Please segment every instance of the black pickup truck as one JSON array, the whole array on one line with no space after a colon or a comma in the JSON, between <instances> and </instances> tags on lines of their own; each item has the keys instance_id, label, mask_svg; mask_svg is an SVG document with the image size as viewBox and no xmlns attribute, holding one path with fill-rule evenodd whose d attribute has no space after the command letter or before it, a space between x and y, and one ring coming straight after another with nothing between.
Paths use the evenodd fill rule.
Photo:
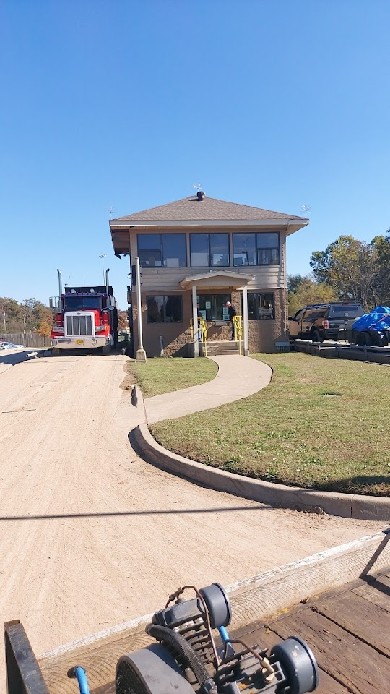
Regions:
<instances>
[{"instance_id":1,"label":"black pickup truck","mask_svg":"<svg viewBox=\"0 0 390 694\"><path fill-rule=\"evenodd\" d=\"M364 315L364 310L363 306L357 303L349 302L331 302L333 303L315 304L309 305L299 310L293 317L289 318L289 329L290 339L307 339L317 342L322 342L327 339L338 340L346 339L347 333L353 321L358 317Z\"/></svg>"}]
</instances>

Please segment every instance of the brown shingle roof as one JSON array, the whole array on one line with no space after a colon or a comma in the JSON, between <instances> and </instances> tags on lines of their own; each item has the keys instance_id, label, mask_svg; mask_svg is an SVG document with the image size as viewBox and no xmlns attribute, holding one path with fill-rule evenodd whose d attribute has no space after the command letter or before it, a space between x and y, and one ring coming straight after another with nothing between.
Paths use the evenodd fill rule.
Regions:
<instances>
[{"instance_id":1,"label":"brown shingle roof","mask_svg":"<svg viewBox=\"0 0 390 694\"><path fill-rule=\"evenodd\" d=\"M205 196L201 201L195 195L177 201L122 217L110 220L110 226L116 223L144 221L168 222L172 221L176 222L183 221L221 221L225 220L236 221L257 221L266 219L283 220L296 220L304 223L309 220L298 216L286 214L246 205L234 203L212 198Z\"/></svg>"}]
</instances>

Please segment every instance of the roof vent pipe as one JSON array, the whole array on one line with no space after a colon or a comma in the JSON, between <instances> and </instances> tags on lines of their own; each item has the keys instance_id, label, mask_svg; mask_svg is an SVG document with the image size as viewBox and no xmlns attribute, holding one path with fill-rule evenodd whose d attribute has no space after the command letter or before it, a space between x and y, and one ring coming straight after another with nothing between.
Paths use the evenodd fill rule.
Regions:
<instances>
[{"instance_id":1,"label":"roof vent pipe","mask_svg":"<svg viewBox=\"0 0 390 694\"><path fill-rule=\"evenodd\" d=\"M197 191L197 198L199 201L204 199L205 195L206 194L202 191Z\"/></svg>"}]
</instances>

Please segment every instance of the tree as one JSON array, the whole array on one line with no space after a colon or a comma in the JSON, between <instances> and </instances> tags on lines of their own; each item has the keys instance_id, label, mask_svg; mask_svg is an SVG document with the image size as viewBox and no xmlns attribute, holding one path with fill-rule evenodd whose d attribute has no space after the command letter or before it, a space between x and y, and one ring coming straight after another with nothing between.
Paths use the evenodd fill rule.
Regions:
<instances>
[{"instance_id":1,"label":"tree","mask_svg":"<svg viewBox=\"0 0 390 694\"><path fill-rule=\"evenodd\" d=\"M319 303L326 303L330 301L336 301L337 297L332 287L322 282L319 283L314 281L309 275L305 277L301 277L300 283L294 282L290 284L288 280L288 286L292 286L296 288L288 293L288 312L291 317L301 308L302 308L308 304ZM295 278L299 276L292 276Z\"/></svg>"},{"instance_id":2,"label":"tree","mask_svg":"<svg viewBox=\"0 0 390 694\"><path fill-rule=\"evenodd\" d=\"M376 280L378 300L377 303L388 305L390 304L390 229L388 229L385 236L375 236L371 243L377 258L377 267Z\"/></svg>"},{"instance_id":3,"label":"tree","mask_svg":"<svg viewBox=\"0 0 390 694\"><path fill-rule=\"evenodd\" d=\"M128 316L127 311L121 310L119 308L118 313L118 329L121 330L125 330L129 327L128 324Z\"/></svg>"},{"instance_id":4,"label":"tree","mask_svg":"<svg viewBox=\"0 0 390 694\"><path fill-rule=\"evenodd\" d=\"M52 311L34 298L26 299L20 303L13 299L4 297L0 297L0 308L1 330L5 333L22 333L28 331L39 330L39 326L45 323L51 326L52 322Z\"/></svg>"},{"instance_id":5,"label":"tree","mask_svg":"<svg viewBox=\"0 0 390 694\"><path fill-rule=\"evenodd\" d=\"M358 240L350 236L341 236L335 241L328 245L325 251L317 251L312 254L310 264L313 270L313 275L317 282L322 282L333 288L335 294L339 300L356 301L361 303L367 308L371 307L377 303L378 298L377 275L377 252L375 246Z\"/></svg>"},{"instance_id":6,"label":"tree","mask_svg":"<svg viewBox=\"0 0 390 694\"><path fill-rule=\"evenodd\" d=\"M287 278L287 289L289 293L295 293L300 285L305 282L308 278L299 274L295 274L297 275L288 275Z\"/></svg>"},{"instance_id":7,"label":"tree","mask_svg":"<svg viewBox=\"0 0 390 694\"><path fill-rule=\"evenodd\" d=\"M38 334L46 337L50 337L51 333L52 325L52 323L45 320L42 320L39 325L37 330Z\"/></svg>"}]
</instances>

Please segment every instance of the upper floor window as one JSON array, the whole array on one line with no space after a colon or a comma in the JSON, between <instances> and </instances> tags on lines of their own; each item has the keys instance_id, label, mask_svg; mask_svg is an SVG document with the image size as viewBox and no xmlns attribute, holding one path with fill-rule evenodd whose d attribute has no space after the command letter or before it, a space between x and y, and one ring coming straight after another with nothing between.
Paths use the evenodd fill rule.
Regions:
<instances>
[{"instance_id":1,"label":"upper floor window","mask_svg":"<svg viewBox=\"0 0 390 694\"><path fill-rule=\"evenodd\" d=\"M184 267L187 265L186 256L186 245L185 234L142 234L137 235L138 245L138 253L141 267Z\"/></svg>"},{"instance_id":2,"label":"upper floor window","mask_svg":"<svg viewBox=\"0 0 390 694\"><path fill-rule=\"evenodd\" d=\"M262 233L233 233L233 266L262 265L276 265L280 264L280 238L278 232L266 232Z\"/></svg>"},{"instance_id":3,"label":"upper floor window","mask_svg":"<svg viewBox=\"0 0 390 694\"><path fill-rule=\"evenodd\" d=\"M229 244L229 233L196 233L190 235L191 263L191 267L229 267L230 263Z\"/></svg>"}]
</instances>

